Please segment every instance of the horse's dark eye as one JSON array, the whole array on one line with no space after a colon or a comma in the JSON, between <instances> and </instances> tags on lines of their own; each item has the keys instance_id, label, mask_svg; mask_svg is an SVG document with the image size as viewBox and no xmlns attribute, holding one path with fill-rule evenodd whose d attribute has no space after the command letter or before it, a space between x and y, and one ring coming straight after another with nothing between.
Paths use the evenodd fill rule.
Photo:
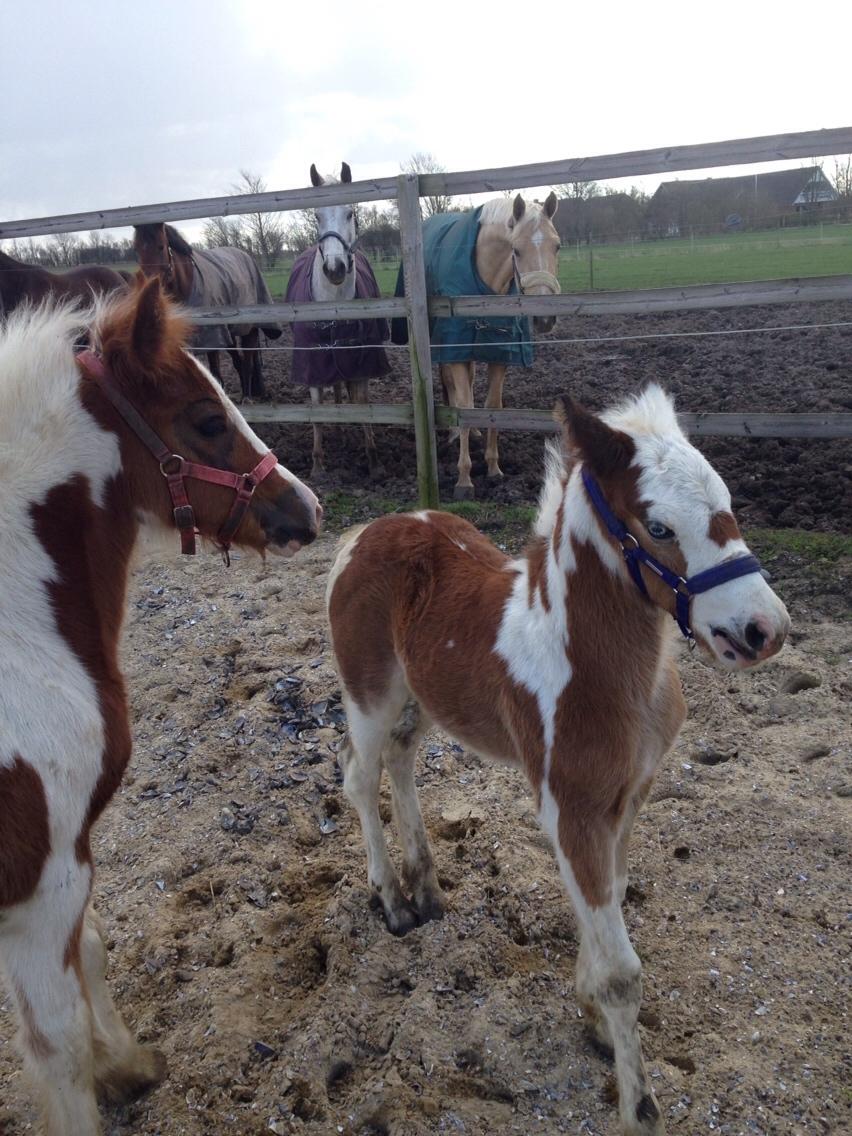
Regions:
<instances>
[{"instance_id":1,"label":"horse's dark eye","mask_svg":"<svg viewBox=\"0 0 852 1136\"><path fill-rule=\"evenodd\" d=\"M205 437L212 437L223 434L227 431L227 423L224 417L220 415L214 415L200 421L196 426L198 433Z\"/></svg>"},{"instance_id":2,"label":"horse's dark eye","mask_svg":"<svg viewBox=\"0 0 852 1136\"><path fill-rule=\"evenodd\" d=\"M674 531L660 522L654 521L649 521L646 526L649 534L654 540L661 541L671 540L675 535Z\"/></svg>"}]
</instances>

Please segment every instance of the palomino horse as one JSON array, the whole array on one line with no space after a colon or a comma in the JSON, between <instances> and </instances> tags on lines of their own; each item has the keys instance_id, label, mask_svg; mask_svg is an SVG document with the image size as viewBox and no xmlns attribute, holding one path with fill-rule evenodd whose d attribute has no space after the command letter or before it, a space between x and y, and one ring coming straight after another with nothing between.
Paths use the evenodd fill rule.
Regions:
<instances>
[{"instance_id":1,"label":"palomino horse","mask_svg":"<svg viewBox=\"0 0 852 1136\"><path fill-rule=\"evenodd\" d=\"M21 303L25 301L35 305L50 295L62 299L91 303L94 296L105 294L125 286L131 277L105 266L95 265L76 266L65 272L51 272L40 266L28 265L0 251L0 316L8 315Z\"/></svg>"},{"instance_id":2,"label":"palomino horse","mask_svg":"<svg viewBox=\"0 0 852 1136\"><path fill-rule=\"evenodd\" d=\"M544 203L527 204L519 194L512 200L500 197L464 214L435 214L423 224L423 241L428 295L454 296L518 293L529 296L559 294L558 269L559 236L552 221L559 204L555 194L550 193ZM431 321L432 362L439 364L443 388L451 406L472 409L476 361L487 363L488 390L485 407L502 409L502 395L507 365L531 366L535 354L528 317L440 317ZM469 499L475 495L470 475L469 428L451 433L451 439L458 434L460 446L455 499ZM498 456L497 429L488 428L485 453L488 479L502 479ZM534 317L536 331L551 331L556 317ZM405 342L404 321L394 321L394 341ZM400 268L396 294L403 292L403 274Z\"/></svg>"},{"instance_id":3,"label":"palomino horse","mask_svg":"<svg viewBox=\"0 0 852 1136\"><path fill-rule=\"evenodd\" d=\"M321 405L325 388L332 386L337 404L341 402L344 383L351 403L369 403L368 380L389 374L390 368L382 343L388 339L389 329L386 320L361 319L350 321L301 322L294 324L293 381L309 388L312 405ZM341 205L316 208L318 241L295 260L285 296L288 302L343 301L355 298L377 298L380 291L367 257L354 248L357 238L356 214L352 205ZM313 429L313 452L312 479L320 476L325 470L322 425L315 422ZM363 428L370 477L382 476L371 424L366 423ZM313 185L349 183L352 179L350 167L344 161L339 180L331 175L323 177L312 164L310 174Z\"/></svg>"},{"instance_id":4,"label":"palomino horse","mask_svg":"<svg viewBox=\"0 0 852 1136\"><path fill-rule=\"evenodd\" d=\"M184 552L194 551L195 529L225 550L232 540L250 549L289 554L316 537L320 510L313 493L284 468L252 432L211 374L184 349L188 326L162 295L159 280L141 281L132 291L103 302L92 319L69 307L20 308L0 333L0 576L0 956L19 1017L21 1046L43 1107L47 1136L94 1136L101 1131L95 1090L117 1101L135 1095L165 1075L162 1054L136 1043L113 1005L105 980L106 953L91 902L93 869L89 831L118 786L132 751L128 707L118 651L131 556L141 529L180 535ZM84 327L95 349L75 358L73 344Z\"/></svg>"},{"instance_id":5,"label":"palomino horse","mask_svg":"<svg viewBox=\"0 0 852 1136\"><path fill-rule=\"evenodd\" d=\"M445 910L414 785L414 751L431 721L480 754L513 762L524 768L535 792L540 822L550 838L582 932L576 972L578 998L599 1041L615 1050L622 1131L630 1136L659 1136L664 1127L642 1058L637 1022L641 996L641 968L620 912L627 884L626 850L632 826L658 765L682 726L686 708L669 646L668 615L675 615L683 633L727 669L746 668L778 652L789 630L789 617L742 541L723 481L679 430L673 406L660 387L650 386L642 395L598 418L568 399L562 402L563 438L574 464L555 453L550 462L532 544L517 560L504 555L465 520L436 511L384 517L350 535L342 544L328 582L328 611L350 730L341 755L347 795L358 811L367 847L368 876L391 930L400 934ZM390 777L409 902L389 859L377 803L383 764Z\"/></svg>"},{"instance_id":6,"label":"palomino horse","mask_svg":"<svg viewBox=\"0 0 852 1136\"><path fill-rule=\"evenodd\" d=\"M147 275L159 275L171 296L191 307L236 308L272 303L271 296L265 281L253 257L235 246L201 250L194 249L173 226L162 223L135 226L134 246L141 269ZM265 397L260 344L260 329L269 339L281 336L281 329L272 323L261 325L204 325L196 328L192 346L207 353L208 365L216 378L220 380L219 351L227 349L240 381L243 398Z\"/></svg>"}]
</instances>

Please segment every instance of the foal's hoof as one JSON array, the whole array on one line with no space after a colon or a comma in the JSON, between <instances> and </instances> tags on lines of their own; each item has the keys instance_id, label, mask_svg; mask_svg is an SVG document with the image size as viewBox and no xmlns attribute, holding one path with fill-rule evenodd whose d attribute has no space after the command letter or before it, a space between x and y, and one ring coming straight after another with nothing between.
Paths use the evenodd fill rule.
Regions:
<instances>
[{"instance_id":1,"label":"foal's hoof","mask_svg":"<svg viewBox=\"0 0 852 1136\"><path fill-rule=\"evenodd\" d=\"M414 903L421 923L442 920L447 910L443 894L430 891L419 897L415 896Z\"/></svg>"},{"instance_id":2,"label":"foal's hoof","mask_svg":"<svg viewBox=\"0 0 852 1136\"><path fill-rule=\"evenodd\" d=\"M402 937L418 926L420 922L417 912L412 905L406 903L395 908L389 912L383 909L386 924L390 932L397 937Z\"/></svg>"},{"instance_id":3,"label":"foal's hoof","mask_svg":"<svg viewBox=\"0 0 852 1136\"><path fill-rule=\"evenodd\" d=\"M665 1129L658 1103L652 1093L649 1092L641 1097L635 1111L635 1117L625 1123L623 1130L626 1136L665 1136Z\"/></svg>"},{"instance_id":4,"label":"foal's hoof","mask_svg":"<svg viewBox=\"0 0 852 1136\"><path fill-rule=\"evenodd\" d=\"M135 1100L162 1082L167 1075L168 1069L165 1055L156 1047L138 1046L135 1055L135 1064L129 1068L108 1069L98 1075L98 1086L102 1096L113 1103L122 1104Z\"/></svg>"},{"instance_id":5,"label":"foal's hoof","mask_svg":"<svg viewBox=\"0 0 852 1136\"><path fill-rule=\"evenodd\" d=\"M475 497L475 492L473 486L461 486L457 485L454 489L454 500L458 501L473 500Z\"/></svg>"}]
</instances>

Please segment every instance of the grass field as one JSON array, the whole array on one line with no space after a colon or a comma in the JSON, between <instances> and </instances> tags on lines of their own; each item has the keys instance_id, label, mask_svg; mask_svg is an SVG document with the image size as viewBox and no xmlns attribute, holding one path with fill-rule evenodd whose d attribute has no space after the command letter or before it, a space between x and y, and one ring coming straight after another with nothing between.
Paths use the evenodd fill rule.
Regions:
<instances>
[{"instance_id":1,"label":"grass field","mask_svg":"<svg viewBox=\"0 0 852 1136\"><path fill-rule=\"evenodd\" d=\"M572 246L567 244L560 253L559 276L563 292L651 288L682 285L778 279L852 273L852 223L735 234L645 241L635 240L622 243ZM285 258L275 268L262 271L274 298L283 298L293 259ZM382 295L394 295L399 264L397 260L372 262Z\"/></svg>"}]
</instances>

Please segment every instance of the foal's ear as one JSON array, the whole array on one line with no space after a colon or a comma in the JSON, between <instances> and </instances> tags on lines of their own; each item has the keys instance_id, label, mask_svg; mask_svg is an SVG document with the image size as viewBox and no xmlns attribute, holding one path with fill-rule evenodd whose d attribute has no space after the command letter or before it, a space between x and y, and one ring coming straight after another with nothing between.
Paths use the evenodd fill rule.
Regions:
<instances>
[{"instance_id":1,"label":"foal's ear","mask_svg":"<svg viewBox=\"0 0 852 1136\"><path fill-rule=\"evenodd\" d=\"M324 185L324 179L317 170L315 164L312 164L310 168L310 176L312 185L316 187Z\"/></svg>"},{"instance_id":2,"label":"foal's ear","mask_svg":"<svg viewBox=\"0 0 852 1136\"><path fill-rule=\"evenodd\" d=\"M567 394L558 400L554 409L554 417L562 426L564 444L569 452L574 452L598 477L605 478L627 469L635 455L635 444L628 434L612 428Z\"/></svg>"},{"instance_id":3,"label":"foal's ear","mask_svg":"<svg viewBox=\"0 0 852 1136\"><path fill-rule=\"evenodd\" d=\"M137 297L136 308L133 319L131 337L131 350L142 366L148 369L153 367L162 355L167 329L167 301L162 291L159 276L154 276L137 285Z\"/></svg>"},{"instance_id":4,"label":"foal's ear","mask_svg":"<svg viewBox=\"0 0 852 1136\"><path fill-rule=\"evenodd\" d=\"M351 168L344 160L341 167L341 183L351 183L352 179Z\"/></svg>"},{"instance_id":5,"label":"foal's ear","mask_svg":"<svg viewBox=\"0 0 852 1136\"><path fill-rule=\"evenodd\" d=\"M555 192L551 191L545 200L543 208L544 213L548 218L552 218L556 213L558 206L558 199Z\"/></svg>"}]
</instances>

